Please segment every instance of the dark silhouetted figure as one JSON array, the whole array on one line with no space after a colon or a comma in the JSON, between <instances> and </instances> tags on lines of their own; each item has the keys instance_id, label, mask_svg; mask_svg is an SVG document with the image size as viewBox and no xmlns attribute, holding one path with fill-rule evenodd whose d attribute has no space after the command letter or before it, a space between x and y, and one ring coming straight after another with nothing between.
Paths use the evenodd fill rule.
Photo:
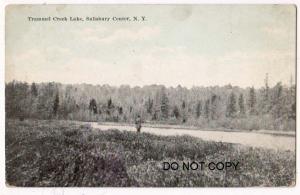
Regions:
<instances>
[{"instance_id":1,"label":"dark silhouetted figure","mask_svg":"<svg viewBox=\"0 0 300 195\"><path fill-rule=\"evenodd\" d=\"M141 127L142 120L141 122L141 118L139 114L136 118L135 123L138 134L140 132L142 125Z\"/></svg>"}]
</instances>

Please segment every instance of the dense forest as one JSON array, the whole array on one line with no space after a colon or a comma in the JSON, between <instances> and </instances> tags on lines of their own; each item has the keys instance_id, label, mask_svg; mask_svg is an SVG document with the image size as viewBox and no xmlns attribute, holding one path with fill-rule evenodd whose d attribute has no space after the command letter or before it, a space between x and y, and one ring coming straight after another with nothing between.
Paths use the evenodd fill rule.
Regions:
<instances>
[{"instance_id":1,"label":"dense forest","mask_svg":"<svg viewBox=\"0 0 300 195\"><path fill-rule=\"evenodd\" d=\"M62 119L66 120L119 122L132 123L139 114L144 122L152 123L175 124L195 126L205 128L246 129L250 130L261 129L288 130L295 130L296 109L295 94L295 85L286 86L279 82L274 87L269 87L268 80L266 76L264 87L257 89L253 87L245 88L230 85L206 87L193 87L190 89L180 86L167 88L162 85L152 85L141 87L131 87L127 85L123 85L119 87L114 87L107 85L73 84L71 85L52 82L46 83L30 83L14 81L5 84L5 96L6 118L16 118L23 120L28 118L41 119Z\"/></svg>"}]
</instances>

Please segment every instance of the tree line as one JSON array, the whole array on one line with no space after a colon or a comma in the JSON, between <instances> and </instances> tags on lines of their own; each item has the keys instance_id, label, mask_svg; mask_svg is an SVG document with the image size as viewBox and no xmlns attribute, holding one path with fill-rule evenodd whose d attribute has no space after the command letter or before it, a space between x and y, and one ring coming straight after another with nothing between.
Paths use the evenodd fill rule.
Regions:
<instances>
[{"instance_id":1,"label":"tree line","mask_svg":"<svg viewBox=\"0 0 300 195\"><path fill-rule=\"evenodd\" d=\"M132 123L139 114L145 122L153 123L174 124L198 126L205 128L217 128L264 129L271 129L294 130L295 126L296 112L295 85L286 86L279 82L274 87L269 87L268 80L266 76L265 86L256 90L254 87L242 88L230 85L207 87L193 87L190 89L180 86L167 88L162 85L152 85L141 87L132 87L125 85L118 87L114 87L107 85L73 84L69 85L52 82L46 83L30 83L14 81L5 84L5 105L7 118L18 118L22 120L27 118L44 119L56 119L90 121L103 121Z\"/></svg>"}]
</instances>

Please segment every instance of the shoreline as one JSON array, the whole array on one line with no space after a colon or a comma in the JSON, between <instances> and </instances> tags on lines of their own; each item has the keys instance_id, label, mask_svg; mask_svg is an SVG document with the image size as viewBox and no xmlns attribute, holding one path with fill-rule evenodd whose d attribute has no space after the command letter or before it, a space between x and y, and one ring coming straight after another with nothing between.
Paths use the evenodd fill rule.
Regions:
<instances>
[{"instance_id":1,"label":"shoreline","mask_svg":"<svg viewBox=\"0 0 300 195\"><path fill-rule=\"evenodd\" d=\"M168 129L176 129L185 130L204 131L214 131L223 132L250 133L264 134L276 136L280 136L295 137L296 135L296 131L285 131L279 130L281 131L271 130L245 130L237 129L213 128L206 128L202 129L198 127L194 126L171 125L159 124L143 123L142 126L143 127L154 128L161 129L159 128ZM115 126L127 126L134 127L135 125L131 123L123 123L105 122L83 122L86 123L94 123L98 125Z\"/></svg>"}]
</instances>

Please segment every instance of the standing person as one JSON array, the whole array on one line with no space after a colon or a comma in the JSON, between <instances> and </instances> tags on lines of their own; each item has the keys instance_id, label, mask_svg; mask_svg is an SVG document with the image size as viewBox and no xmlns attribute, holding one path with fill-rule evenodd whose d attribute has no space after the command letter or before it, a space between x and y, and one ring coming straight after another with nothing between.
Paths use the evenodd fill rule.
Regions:
<instances>
[{"instance_id":1,"label":"standing person","mask_svg":"<svg viewBox=\"0 0 300 195\"><path fill-rule=\"evenodd\" d=\"M141 127L142 120L141 122L141 118L139 114L136 118L135 123L138 134L140 132L142 125Z\"/></svg>"}]
</instances>

